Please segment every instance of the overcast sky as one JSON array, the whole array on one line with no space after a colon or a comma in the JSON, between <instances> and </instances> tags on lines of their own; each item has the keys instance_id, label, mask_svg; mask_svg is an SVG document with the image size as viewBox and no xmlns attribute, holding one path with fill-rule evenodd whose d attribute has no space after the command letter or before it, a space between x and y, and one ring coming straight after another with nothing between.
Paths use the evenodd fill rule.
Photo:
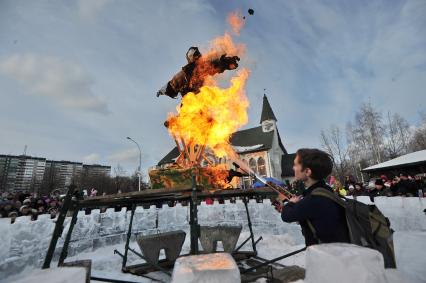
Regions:
<instances>
[{"instance_id":1,"label":"overcast sky","mask_svg":"<svg viewBox=\"0 0 426 283\"><path fill-rule=\"evenodd\" d=\"M225 33L227 14L238 9L246 15L248 7L254 9L254 16L247 16L246 24L236 41L247 44L247 56L241 64L252 69L247 86L247 94L250 101L249 122L244 128L258 126L264 87L278 121L278 127L285 146L290 153L301 147L320 147L319 132L333 123L343 127L353 116L361 103L370 101L382 111L398 112L413 125L419 122L418 112L426 108L426 1L283 1L129 1L107 0L52 1L0 0L0 154L21 154L28 144L27 154L57 160L67 160L110 165L114 168L118 162L130 173L138 166L138 149L125 138L130 136L140 143L142 150L142 167L145 169L155 164L175 145L163 125L168 113L174 110L179 101L164 97L156 98L155 93L186 63L185 54L189 46L206 46L211 39Z\"/></svg>"}]
</instances>

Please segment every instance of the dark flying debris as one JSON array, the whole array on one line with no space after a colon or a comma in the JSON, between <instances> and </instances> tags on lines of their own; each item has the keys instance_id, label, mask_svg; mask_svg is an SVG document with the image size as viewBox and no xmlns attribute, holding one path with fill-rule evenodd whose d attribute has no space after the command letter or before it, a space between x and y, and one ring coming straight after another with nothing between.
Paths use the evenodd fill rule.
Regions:
<instances>
[{"instance_id":1,"label":"dark flying debris","mask_svg":"<svg viewBox=\"0 0 426 283\"><path fill-rule=\"evenodd\" d=\"M249 10L248 8L248 12L251 16L252 15L254 14L254 10L250 8Z\"/></svg>"}]
</instances>

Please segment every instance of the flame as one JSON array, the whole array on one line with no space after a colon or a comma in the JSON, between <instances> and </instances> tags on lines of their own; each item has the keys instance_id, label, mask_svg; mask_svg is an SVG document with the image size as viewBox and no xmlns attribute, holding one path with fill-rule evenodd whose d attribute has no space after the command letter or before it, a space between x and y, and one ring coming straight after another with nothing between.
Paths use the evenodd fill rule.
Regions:
<instances>
[{"instance_id":1,"label":"flame","mask_svg":"<svg viewBox=\"0 0 426 283\"><path fill-rule=\"evenodd\" d=\"M240 43L238 44L234 43L232 36L228 33L226 33L222 36L217 37L210 41L208 50L206 51L203 50L203 56L206 60L210 60L214 58L220 57L223 53L229 56L237 56L242 57L245 55L246 49L245 45Z\"/></svg>"},{"instance_id":2,"label":"flame","mask_svg":"<svg viewBox=\"0 0 426 283\"><path fill-rule=\"evenodd\" d=\"M178 114L169 114L168 120L169 124L168 129L171 135L182 139L187 143L192 142L196 144L208 146L219 157L225 156L229 152L233 150L229 143L229 139L232 133L236 132L240 127L246 124L248 120L247 109L249 106L249 102L246 96L244 87L250 72L246 69L242 69L231 80L231 86L225 89L215 86L202 86L198 94L190 92L183 97L181 106L176 107Z\"/></svg>"},{"instance_id":3,"label":"flame","mask_svg":"<svg viewBox=\"0 0 426 283\"><path fill-rule=\"evenodd\" d=\"M222 36L217 37L210 41L208 48L202 52L203 56L198 60L190 84L202 82L198 93L190 92L183 96L180 106L176 107L177 113L168 113L168 130L172 137L183 141L188 144L208 147L218 157L228 156L231 160L237 160L238 156L230 144L230 136L248 122L247 110L249 106L249 102L245 92L245 87L250 71L245 68L240 69L230 80L226 89L219 86L219 80L225 77L213 71L213 65L208 63L222 55L244 57L246 50L245 45L235 43L230 33L226 33ZM229 175L225 164L221 164L208 170L208 174L212 179L212 183L222 188L228 186L224 179ZM239 13L235 12L229 15L228 21L234 33L238 35L244 24Z\"/></svg>"},{"instance_id":4,"label":"flame","mask_svg":"<svg viewBox=\"0 0 426 283\"><path fill-rule=\"evenodd\" d=\"M227 176L228 178L229 172L226 164L217 164L219 165L209 167L204 169L201 173L202 174L209 178L214 188L226 188L230 186L226 181Z\"/></svg>"},{"instance_id":5,"label":"flame","mask_svg":"<svg viewBox=\"0 0 426 283\"><path fill-rule=\"evenodd\" d=\"M245 23L240 12L238 11L230 13L227 19L228 24L231 26L232 30L235 34L239 36L240 34L240 32Z\"/></svg>"}]
</instances>

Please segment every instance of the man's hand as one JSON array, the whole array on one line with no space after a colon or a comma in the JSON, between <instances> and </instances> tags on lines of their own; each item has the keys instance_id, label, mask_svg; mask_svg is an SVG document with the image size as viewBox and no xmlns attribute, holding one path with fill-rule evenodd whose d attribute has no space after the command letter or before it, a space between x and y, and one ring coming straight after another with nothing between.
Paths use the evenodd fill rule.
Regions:
<instances>
[{"instance_id":1,"label":"man's hand","mask_svg":"<svg viewBox=\"0 0 426 283\"><path fill-rule=\"evenodd\" d=\"M289 202L296 203L300 201L302 197L303 196L294 196L290 198L289 201Z\"/></svg>"},{"instance_id":2,"label":"man's hand","mask_svg":"<svg viewBox=\"0 0 426 283\"><path fill-rule=\"evenodd\" d=\"M288 197L283 194L279 193L278 192L278 196L277 199L281 202L285 200L288 200Z\"/></svg>"}]
</instances>

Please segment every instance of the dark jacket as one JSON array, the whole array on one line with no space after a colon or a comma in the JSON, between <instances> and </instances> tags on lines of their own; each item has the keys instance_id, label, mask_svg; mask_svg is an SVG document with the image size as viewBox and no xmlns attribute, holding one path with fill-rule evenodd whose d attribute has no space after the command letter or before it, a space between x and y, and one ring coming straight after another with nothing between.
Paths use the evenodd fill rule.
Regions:
<instances>
[{"instance_id":1,"label":"dark jacket","mask_svg":"<svg viewBox=\"0 0 426 283\"><path fill-rule=\"evenodd\" d=\"M374 198L376 197L383 196L392 196L392 193L390 189L386 188L383 186L384 187L380 190L379 190L375 188L369 191L369 195L371 202L374 202Z\"/></svg>"},{"instance_id":2,"label":"dark jacket","mask_svg":"<svg viewBox=\"0 0 426 283\"><path fill-rule=\"evenodd\" d=\"M315 238L313 233L309 227L307 221L309 219L316 231L317 236L321 243L342 242L349 242L349 239L344 209L330 199L320 196L312 196L311 193L318 188L325 188L331 190L325 183L324 181L319 181L304 191L302 199L296 203L287 203L283 208L281 216L284 222L294 222L298 221L301 226L305 240L306 246L320 243Z\"/></svg>"},{"instance_id":3,"label":"dark jacket","mask_svg":"<svg viewBox=\"0 0 426 283\"><path fill-rule=\"evenodd\" d=\"M414 184L409 180L400 180L398 183L398 194L401 195L405 195L409 194L412 196L418 195L417 194Z\"/></svg>"}]
</instances>

